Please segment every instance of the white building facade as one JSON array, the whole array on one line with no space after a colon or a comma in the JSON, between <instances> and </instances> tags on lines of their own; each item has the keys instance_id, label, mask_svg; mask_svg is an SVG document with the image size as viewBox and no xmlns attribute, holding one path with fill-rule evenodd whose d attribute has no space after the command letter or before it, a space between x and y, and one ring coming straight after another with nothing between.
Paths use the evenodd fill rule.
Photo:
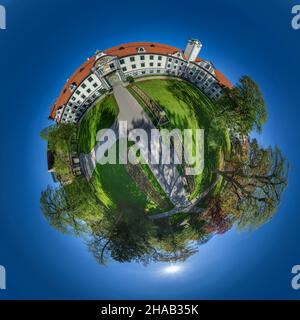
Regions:
<instances>
[{"instance_id":1,"label":"white building facade","mask_svg":"<svg viewBox=\"0 0 300 320\"><path fill-rule=\"evenodd\" d=\"M190 82L196 86L210 98L216 100L221 96L224 87L232 88L231 83L215 68L213 64L198 57L202 46L199 40L189 40L184 51L174 47L157 43L144 42L130 43L114 47L101 52L98 51L94 56L90 58L75 72L65 85L60 95L53 106L51 111L50 118L58 122L67 123L77 123L88 108L100 97L118 83L123 82L129 77L135 78L154 75L172 76L182 78Z\"/></svg>"}]
</instances>

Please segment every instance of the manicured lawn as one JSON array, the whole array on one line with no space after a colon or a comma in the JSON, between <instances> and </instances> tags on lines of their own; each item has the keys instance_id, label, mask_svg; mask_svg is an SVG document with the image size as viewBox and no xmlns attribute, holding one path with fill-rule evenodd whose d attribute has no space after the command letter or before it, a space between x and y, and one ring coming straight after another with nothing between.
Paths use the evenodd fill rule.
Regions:
<instances>
[{"instance_id":1,"label":"manicured lawn","mask_svg":"<svg viewBox=\"0 0 300 320\"><path fill-rule=\"evenodd\" d=\"M113 95L109 95L102 100L97 103L94 107L85 114L83 119L80 125L78 138L79 140L79 153L89 153L95 145L97 132L101 129L106 128L110 128L114 122L119 112L119 109L116 101Z\"/></svg>"},{"instance_id":2,"label":"manicured lawn","mask_svg":"<svg viewBox=\"0 0 300 320\"><path fill-rule=\"evenodd\" d=\"M125 165L117 164L110 164L100 165L98 164L92 178L92 184L97 186L97 194L102 202L110 208L120 208L133 207L138 208L142 210L146 207L147 199L145 195L140 190L132 179L129 175L126 170Z\"/></svg>"},{"instance_id":3,"label":"manicured lawn","mask_svg":"<svg viewBox=\"0 0 300 320\"><path fill-rule=\"evenodd\" d=\"M183 81L163 79L152 79L134 83L151 97L167 114L170 121L165 127L169 129L177 128L181 130L186 129L196 129L200 128L204 129L205 141L205 168L202 174L195 176L195 182L196 188L190 198L194 198L207 187L212 181L214 176L213 171L219 166L223 151L227 152L228 146L228 137L226 132L222 132L218 128L211 126L212 118L212 111L214 107L213 103L203 94L197 88L190 84Z\"/></svg>"},{"instance_id":4,"label":"manicured lawn","mask_svg":"<svg viewBox=\"0 0 300 320\"><path fill-rule=\"evenodd\" d=\"M147 197L140 189L128 173L126 169L125 165L119 164L117 160L117 164L106 164L102 165L98 164L97 165L92 177L91 181L97 196L100 200L108 209L124 211L124 212L128 211L137 210L140 212L148 212L156 209L155 204L150 201ZM116 142L116 148L118 151L118 142Z\"/></svg>"}]
</instances>

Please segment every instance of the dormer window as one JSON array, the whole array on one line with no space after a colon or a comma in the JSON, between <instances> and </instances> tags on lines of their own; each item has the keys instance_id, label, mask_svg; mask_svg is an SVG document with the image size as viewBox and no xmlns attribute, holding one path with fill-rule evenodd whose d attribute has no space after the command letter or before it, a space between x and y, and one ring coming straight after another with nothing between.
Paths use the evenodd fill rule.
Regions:
<instances>
[{"instance_id":1,"label":"dormer window","mask_svg":"<svg viewBox=\"0 0 300 320\"><path fill-rule=\"evenodd\" d=\"M141 53L145 52L145 48L143 47L139 47L138 50L139 53Z\"/></svg>"},{"instance_id":2,"label":"dormer window","mask_svg":"<svg viewBox=\"0 0 300 320\"><path fill-rule=\"evenodd\" d=\"M76 83L72 83L71 85L70 83L69 89L72 93L76 88L77 87Z\"/></svg>"}]
</instances>

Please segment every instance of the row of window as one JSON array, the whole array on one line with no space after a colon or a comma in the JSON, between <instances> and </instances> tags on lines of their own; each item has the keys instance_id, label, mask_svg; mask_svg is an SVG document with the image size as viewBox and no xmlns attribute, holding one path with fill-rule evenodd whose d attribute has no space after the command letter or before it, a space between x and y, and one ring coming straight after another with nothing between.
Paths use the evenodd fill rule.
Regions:
<instances>
[{"instance_id":1,"label":"row of window","mask_svg":"<svg viewBox=\"0 0 300 320\"><path fill-rule=\"evenodd\" d=\"M135 56L131 56L130 58L130 62L134 62L136 61L136 57ZM145 60L145 56L144 55L140 55L139 58L139 60L143 61ZM121 65L124 64L125 64L125 59L120 59L119 61ZM154 60L154 55L150 55L149 58L150 60ZM162 56L158 56L157 58L160 62L162 60Z\"/></svg>"},{"instance_id":2,"label":"row of window","mask_svg":"<svg viewBox=\"0 0 300 320\"><path fill-rule=\"evenodd\" d=\"M96 100L101 94L101 89L98 89L92 96L91 95L87 101L87 104L84 104L80 106L76 105L73 105L73 103L69 102L67 107L64 112L62 119L63 122L68 121L73 121L71 120L77 121L82 114L92 102Z\"/></svg>"}]
</instances>

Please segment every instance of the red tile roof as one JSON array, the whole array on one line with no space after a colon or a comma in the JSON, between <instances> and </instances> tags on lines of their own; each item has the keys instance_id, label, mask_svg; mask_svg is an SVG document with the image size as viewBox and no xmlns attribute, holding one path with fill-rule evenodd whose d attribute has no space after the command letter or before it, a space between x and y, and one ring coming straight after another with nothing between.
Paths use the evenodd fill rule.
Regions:
<instances>
[{"instance_id":1,"label":"red tile roof","mask_svg":"<svg viewBox=\"0 0 300 320\"><path fill-rule=\"evenodd\" d=\"M143 48L145 49L145 53L162 54L172 54L178 51L182 53L182 50L175 47L159 43L153 42L131 42L133 43L120 44L122 45L115 46L109 49L105 50L105 54L106 53L110 55L116 56L120 58L139 53L143 53L142 52L138 52L138 48L144 47Z\"/></svg>"},{"instance_id":2,"label":"red tile roof","mask_svg":"<svg viewBox=\"0 0 300 320\"><path fill-rule=\"evenodd\" d=\"M219 70L215 69L215 76L217 80L218 80L220 84L224 86L229 88L229 89L233 88L233 85L231 83Z\"/></svg>"},{"instance_id":3,"label":"red tile roof","mask_svg":"<svg viewBox=\"0 0 300 320\"><path fill-rule=\"evenodd\" d=\"M76 71L67 81L62 90L59 96L55 102L51 109L50 118L51 119L55 119L56 111L58 108L67 103L72 93L69 89L70 84L76 84L76 86L80 85L81 82L90 74L91 74L91 69L94 65L95 61L95 56L93 56L83 63Z\"/></svg>"}]
</instances>

